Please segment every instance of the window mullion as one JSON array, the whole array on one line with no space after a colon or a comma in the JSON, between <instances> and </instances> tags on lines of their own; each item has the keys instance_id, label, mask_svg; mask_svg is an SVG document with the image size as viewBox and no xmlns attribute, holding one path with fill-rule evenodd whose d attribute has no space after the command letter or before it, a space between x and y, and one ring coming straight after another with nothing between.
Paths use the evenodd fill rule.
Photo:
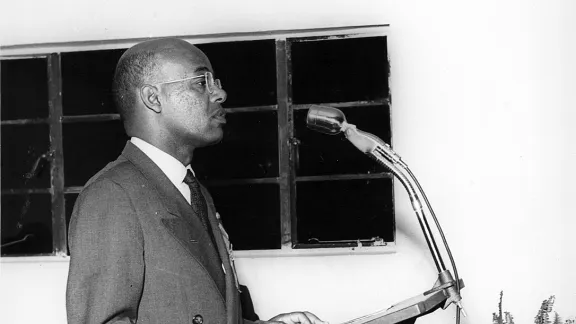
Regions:
<instances>
[{"instance_id":1,"label":"window mullion","mask_svg":"<svg viewBox=\"0 0 576 324\"><path fill-rule=\"evenodd\" d=\"M67 255L66 221L64 201L64 168L62 126L62 117L63 113L62 104L62 76L61 69L60 54L52 54L48 56L48 83L49 115L51 159L51 191L52 197L51 201L52 215L52 223L53 253L57 255Z\"/></svg>"},{"instance_id":2,"label":"window mullion","mask_svg":"<svg viewBox=\"0 0 576 324\"><path fill-rule=\"evenodd\" d=\"M281 230L281 245L282 249L291 249L295 242L293 238L295 231L295 223L292 217L295 211L295 181L292 156L290 140L293 136L293 126L292 111L290 107L292 99L290 76L290 58L289 43L284 39L278 39L276 42L276 63L277 85L278 121L278 149L280 173L279 172L280 200Z\"/></svg>"}]
</instances>

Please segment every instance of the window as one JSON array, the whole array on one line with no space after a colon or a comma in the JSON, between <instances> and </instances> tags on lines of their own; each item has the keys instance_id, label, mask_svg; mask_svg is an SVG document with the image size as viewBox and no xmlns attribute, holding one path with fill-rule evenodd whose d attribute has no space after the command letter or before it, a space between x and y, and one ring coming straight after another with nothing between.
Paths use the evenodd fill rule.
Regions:
<instances>
[{"instance_id":1,"label":"window","mask_svg":"<svg viewBox=\"0 0 576 324\"><path fill-rule=\"evenodd\" d=\"M57 247L53 242L59 238L53 231L53 225L58 222L58 218L53 216L52 203L58 204L57 200L52 200L51 187L59 185L50 175L54 171L49 161L54 155L53 149L58 146L49 139L55 135L57 130L50 127L51 115L55 115L51 107L57 100L53 88L48 86L49 75L54 65L46 55L26 59L2 60L0 65L1 77L1 129L1 221L2 255L35 255L52 254Z\"/></svg>"},{"instance_id":2,"label":"window","mask_svg":"<svg viewBox=\"0 0 576 324\"><path fill-rule=\"evenodd\" d=\"M350 122L390 143L392 134L390 125L389 66L387 55L387 38L382 27L368 27L255 34L197 42L190 40L208 55L229 97L224 107L228 112L224 140L219 144L196 151L193 167L201 180L209 189L236 250L264 250L376 246L394 241L393 175L359 152L342 136L329 136L311 131L306 126L306 114L311 104L329 105L341 109ZM100 169L119 155L127 140L111 96L111 82L116 63L128 45L122 48L81 51L63 51L53 54L28 58L2 58L2 256L18 255L67 254L66 228L77 196L85 182Z\"/></svg>"}]
</instances>

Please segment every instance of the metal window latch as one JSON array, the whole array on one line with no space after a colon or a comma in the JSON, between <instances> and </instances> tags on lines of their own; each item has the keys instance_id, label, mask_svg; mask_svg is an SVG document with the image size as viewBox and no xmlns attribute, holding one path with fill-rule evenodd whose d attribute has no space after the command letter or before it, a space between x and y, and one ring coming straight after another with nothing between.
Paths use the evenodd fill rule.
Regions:
<instances>
[{"instance_id":1,"label":"metal window latch","mask_svg":"<svg viewBox=\"0 0 576 324\"><path fill-rule=\"evenodd\" d=\"M52 150L48 150L48 151L40 155L35 161L30 171L25 174L24 176L26 180L26 182L32 178L37 176L42 170L44 166L42 163L43 161L50 162L52 159L54 155L54 151Z\"/></svg>"},{"instance_id":2,"label":"metal window latch","mask_svg":"<svg viewBox=\"0 0 576 324\"><path fill-rule=\"evenodd\" d=\"M301 144L301 142L298 138L294 137L291 137L288 141L289 144L292 145L296 146Z\"/></svg>"}]
</instances>

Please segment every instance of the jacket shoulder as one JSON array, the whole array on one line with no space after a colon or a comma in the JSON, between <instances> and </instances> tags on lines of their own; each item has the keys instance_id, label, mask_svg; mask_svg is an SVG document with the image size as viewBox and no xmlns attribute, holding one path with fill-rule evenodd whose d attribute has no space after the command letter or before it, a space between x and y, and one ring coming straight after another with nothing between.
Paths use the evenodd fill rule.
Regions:
<instances>
[{"instance_id":1,"label":"jacket shoulder","mask_svg":"<svg viewBox=\"0 0 576 324\"><path fill-rule=\"evenodd\" d=\"M110 181L122 186L144 180L144 177L140 170L131 162L125 158L121 157L110 163L88 180L88 181L84 187L87 188L96 183Z\"/></svg>"}]
</instances>

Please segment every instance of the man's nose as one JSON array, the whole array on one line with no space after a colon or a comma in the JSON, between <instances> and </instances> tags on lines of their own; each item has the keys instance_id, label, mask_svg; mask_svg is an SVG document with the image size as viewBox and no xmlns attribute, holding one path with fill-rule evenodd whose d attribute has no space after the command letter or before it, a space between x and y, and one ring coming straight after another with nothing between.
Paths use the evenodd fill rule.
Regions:
<instances>
[{"instance_id":1,"label":"man's nose","mask_svg":"<svg viewBox=\"0 0 576 324\"><path fill-rule=\"evenodd\" d=\"M227 98L227 94L225 90L216 88L212 94L211 95L211 99L210 97L211 102L220 104L225 102Z\"/></svg>"}]
</instances>

